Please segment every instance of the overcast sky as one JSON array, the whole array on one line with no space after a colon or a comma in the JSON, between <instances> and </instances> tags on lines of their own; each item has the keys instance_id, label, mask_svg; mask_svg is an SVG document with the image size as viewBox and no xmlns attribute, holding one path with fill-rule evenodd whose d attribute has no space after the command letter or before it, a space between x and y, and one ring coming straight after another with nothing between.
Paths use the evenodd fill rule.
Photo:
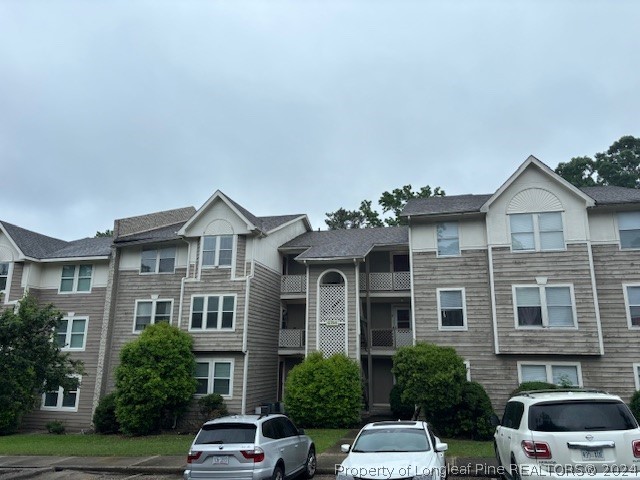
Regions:
<instances>
[{"instance_id":1,"label":"overcast sky","mask_svg":"<svg viewBox=\"0 0 640 480\"><path fill-rule=\"evenodd\" d=\"M0 0L0 219L64 240L81 238L112 227L114 219L191 205L199 208L218 188L256 215L308 214L314 228L325 228L324 214L340 207L355 209L363 199L377 200L382 192L406 184L440 186L449 194L494 192L531 153L553 168L561 161L602 151L623 135L640 136L640 0L513 1L426 1L379 0L305 1L124 0L120 1Z\"/></svg>"}]
</instances>

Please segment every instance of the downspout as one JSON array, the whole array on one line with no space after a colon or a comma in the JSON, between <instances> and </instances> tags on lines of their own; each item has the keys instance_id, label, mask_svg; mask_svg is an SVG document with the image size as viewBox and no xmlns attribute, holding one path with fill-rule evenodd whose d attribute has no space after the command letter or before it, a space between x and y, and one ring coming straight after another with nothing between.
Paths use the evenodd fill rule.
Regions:
<instances>
[{"instance_id":1,"label":"downspout","mask_svg":"<svg viewBox=\"0 0 640 480\"><path fill-rule=\"evenodd\" d=\"M497 317L496 306L494 270L493 263L492 245L488 245L489 276L490 286L491 305L492 313L493 332L494 340L494 353L499 355L499 341L497 321Z\"/></svg>"},{"instance_id":2,"label":"downspout","mask_svg":"<svg viewBox=\"0 0 640 480\"><path fill-rule=\"evenodd\" d=\"M592 292L594 303L597 326L600 355L605 355L604 347L602 327L601 323L600 308L598 296L593 255L591 240L590 239L587 241L587 245L589 257L589 264L592 288Z\"/></svg>"},{"instance_id":3,"label":"downspout","mask_svg":"<svg viewBox=\"0 0 640 480\"><path fill-rule=\"evenodd\" d=\"M412 231L410 225L411 218L409 215L407 220L409 225L408 231L409 249L410 277L411 312L412 334L413 345L416 345L417 341L416 324L415 311L416 313L415 302L415 292L414 283L415 285L414 276L415 276L413 260L412 241Z\"/></svg>"},{"instance_id":4,"label":"downspout","mask_svg":"<svg viewBox=\"0 0 640 480\"><path fill-rule=\"evenodd\" d=\"M372 351L371 353L372 345L372 328L371 319L372 315L371 310L371 301L369 284L370 278L370 262L366 262L365 265L366 282L367 320L367 368L368 372L367 379L367 390L368 406L367 404L368 411L371 411L373 400L373 375L372 368L373 370Z\"/></svg>"},{"instance_id":5,"label":"downspout","mask_svg":"<svg viewBox=\"0 0 640 480\"><path fill-rule=\"evenodd\" d=\"M251 281L254 277L255 271L255 242L252 241L251 264L251 272L246 278L245 298L243 334L242 349L244 356L241 409L241 414L245 415L246 411L248 378L249 353L248 344L249 307Z\"/></svg>"},{"instance_id":6,"label":"downspout","mask_svg":"<svg viewBox=\"0 0 640 480\"><path fill-rule=\"evenodd\" d=\"M191 252L191 243L187 241L183 236L182 239L186 243L188 247L187 258L187 263L185 275L181 280L180 296L179 303L178 315L177 326L180 330L181 326L183 308L184 294L185 286L185 282L189 277L190 266Z\"/></svg>"},{"instance_id":7,"label":"downspout","mask_svg":"<svg viewBox=\"0 0 640 480\"><path fill-rule=\"evenodd\" d=\"M306 318L305 321L306 325L305 326L305 359L308 355L309 347L309 326L310 322L309 311L309 306L310 292L309 288L310 284L310 269L308 263L304 261L306 268L306 291L305 314Z\"/></svg>"},{"instance_id":8,"label":"downspout","mask_svg":"<svg viewBox=\"0 0 640 480\"><path fill-rule=\"evenodd\" d=\"M356 357L357 361L361 364L361 341L360 308L360 298L359 265L354 257L355 271L355 290L356 306L355 310L356 322Z\"/></svg>"}]
</instances>

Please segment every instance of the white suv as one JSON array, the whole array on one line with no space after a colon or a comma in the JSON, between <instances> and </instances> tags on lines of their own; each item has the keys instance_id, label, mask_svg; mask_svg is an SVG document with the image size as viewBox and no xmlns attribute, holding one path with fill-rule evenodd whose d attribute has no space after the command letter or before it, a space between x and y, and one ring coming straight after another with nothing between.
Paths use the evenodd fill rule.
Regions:
<instances>
[{"instance_id":1,"label":"white suv","mask_svg":"<svg viewBox=\"0 0 640 480\"><path fill-rule=\"evenodd\" d=\"M548 479L609 479L623 476L640 477L640 430L637 422L630 410L619 397L605 392L584 390L550 390L525 392L512 396L506 405L503 417L496 428L494 446L501 475L514 480L543 478Z\"/></svg>"},{"instance_id":2,"label":"white suv","mask_svg":"<svg viewBox=\"0 0 640 480\"><path fill-rule=\"evenodd\" d=\"M305 478L312 478L316 470L316 453L312 440L294 425L286 416L279 414L260 415L235 415L220 418L206 422L197 434L188 453L187 468L184 473L184 480L209 478L221 480L262 480L266 479L281 480L303 474Z\"/></svg>"}]
</instances>

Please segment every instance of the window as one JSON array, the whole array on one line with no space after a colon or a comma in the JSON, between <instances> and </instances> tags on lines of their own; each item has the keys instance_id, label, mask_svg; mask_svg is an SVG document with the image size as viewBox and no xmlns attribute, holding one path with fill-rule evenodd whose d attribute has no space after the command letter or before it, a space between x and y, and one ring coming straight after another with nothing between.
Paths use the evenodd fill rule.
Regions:
<instances>
[{"instance_id":1,"label":"window","mask_svg":"<svg viewBox=\"0 0 640 480\"><path fill-rule=\"evenodd\" d=\"M141 264L140 273L173 273L175 269L176 248L173 246L157 249L143 249L141 256Z\"/></svg>"},{"instance_id":2,"label":"window","mask_svg":"<svg viewBox=\"0 0 640 480\"><path fill-rule=\"evenodd\" d=\"M42 399L42 404L41 409L45 410L78 411L79 392L79 383L78 387L74 390L67 391L60 387L56 390L50 391L43 394ZM81 381L81 377L77 377L79 382Z\"/></svg>"},{"instance_id":3,"label":"window","mask_svg":"<svg viewBox=\"0 0 640 480\"><path fill-rule=\"evenodd\" d=\"M520 383L535 381L540 381L563 386L582 386L581 373L580 364L571 364L567 363L549 364L523 363L518 362L518 366Z\"/></svg>"},{"instance_id":4,"label":"window","mask_svg":"<svg viewBox=\"0 0 640 480\"><path fill-rule=\"evenodd\" d=\"M91 288L92 270L92 265L64 265L62 268L61 282L59 292L90 292Z\"/></svg>"},{"instance_id":5,"label":"window","mask_svg":"<svg viewBox=\"0 0 640 480\"><path fill-rule=\"evenodd\" d=\"M234 328L235 306L235 295L211 295L209 296L194 296L192 300L192 310L190 330L231 330Z\"/></svg>"},{"instance_id":6,"label":"window","mask_svg":"<svg viewBox=\"0 0 640 480\"><path fill-rule=\"evenodd\" d=\"M467 330L466 321L465 293L464 289L438 289L439 328L442 330Z\"/></svg>"},{"instance_id":7,"label":"window","mask_svg":"<svg viewBox=\"0 0 640 480\"><path fill-rule=\"evenodd\" d=\"M197 385L196 394L203 395L212 393L216 393L229 398L232 394L232 385L233 361L226 359L198 359L196 362L196 372L195 376L197 381Z\"/></svg>"},{"instance_id":8,"label":"window","mask_svg":"<svg viewBox=\"0 0 640 480\"><path fill-rule=\"evenodd\" d=\"M147 325L162 322L171 323L172 300L154 300L146 301L138 300L136 302L136 306L134 328L134 332L142 331Z\"/></svg>"},{"instance_id":9,"label":"window","mask_svg":"<svg viewBox=\"0 0 640 480\"><path fill-rule=\"evenodd\" d=\"M456 222L446 222L437 224L437 244L438 256L456 256L460 255L458 223Z\"/></svg>"},{"instance_id":10,"label":"window","mask_svg":"<svg viewBox=\"0 0 640 480\"><path fill-rule=\"evenodd\" d=\"M563 231L562 212L551 212L549 213L527 214L514 214L510 215L511 238L512 250L519 251L532 251L565 250Z\"/></svg>"},{"instance_id":11,"label":"window","mask_svg":"<svg viewBox=\"0 0 640 480\"><path fill-rule=\"evenodd\" d=\"M640 390L640 363L634 363L633 366L634 377L635 385L635 390Z\"/></svg>"},{"instance_id":12,"label":"window","mask_svg":"<svg viewBox=\"0 0 640 480\"><path fill-rule=\"evenodd\" d=\"M393 306L393 310L394 328L401 330L411 330L411 311L409 308L397 306Z\"/></svg>"},{"instance_id":13,"label":"window","mask_svg":"<svg viewBox=\"0 0 640 480\"><path fill-rule=\"evenodd\" d=\"M628 324L629 328L640 328L640 285L626 285L624 288L624 293L627 315Z\"/></svg>"},{"instance_id":14,"label":"window","mask_svg":"<svg viewBox=\"0 0 640 480\"><path fill-rule=\"evenodd\" d=\"M503 427L517 429L519 428L524 412L524 403L515 401L509 401L506 406L504 413L501 424Z\"/></svg>"},{"instance_id":15,"label":"window","mask_svg":"<svg viewBox=\"0 0 640 480\"><path fill-rule=\"evenodd\" d=\"M622 249L636 249L640 248L640 212L626 212L618 214L618 221L620 240L620 245Z\"/></svg>"},{"instance_id":16,"label":"window","mask_svg":"<svg viewBox=\"0 0 640 480\"><path fill-rule=\"evenodd\" d=\"M518 327L557 327L576 328L571 286L524 286L518 287L514 286L514 297L515 315Z\"/></svg>"},{"instance_id":17,"label":"window","mask_svg":"<svg viewBox=\"0 0 640 480\"><path fill-rule=\"evenodd\" d=\"M233 251L233 235L223 235L221 236L204 236L202 244L202 266L231 266Z\"/></svg>"},{"instance_id":18,"label":"window","mask_svg":"<svg viewBox=\"0 0 640 480\"><path fill-rule=\"evenodd\" d=\"M7 262L0 262L0 291L5 291L7 287L9 268L9 263Z\"/></svg>"},{"instance_id":19,"label":"window","mask_svg":"<svg viewBox=\"0 0 640 480\"><path fill-rule=\"evenodd\" d=\"M85 345L88 318L82 318L68 317L60 320L55 330L55 338L61 350L85 350Z\"/></svg>"}]
</instances>

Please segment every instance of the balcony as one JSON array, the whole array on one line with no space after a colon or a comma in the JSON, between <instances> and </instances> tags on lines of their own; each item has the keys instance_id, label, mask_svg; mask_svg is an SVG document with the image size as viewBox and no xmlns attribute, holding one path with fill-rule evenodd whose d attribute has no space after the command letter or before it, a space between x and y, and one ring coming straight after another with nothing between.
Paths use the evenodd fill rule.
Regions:
<instances>
[{"instance_id":1,"label":"balcony","mask_svg":"<svg viewBox=\"0 0 640 480\"><path fill-rule=\"evenodd\" d=\"M305 294L307 287L307 278L306 274L302 275L283 275L281 278L281 294Z\"/></svg>"},{"instance_id":2,"label":"balcony","mask_svg":"<svg viewBox=\"0 0 640 480\"><path fill-rule=\"evenodd\" d=\"M279 349L290 349L297 350L305 348L305 329L280 329L279 336Z\"/></svg>"},{"instance_id":3,"label":"balcony","mask_svg":"<svg viewBox=\"0 0 640 480\"><path fill-rule=\"evenodd\" d=\"M411 329L402 329L393 328L389 329L371 329L371 350L394 350L401 347L413 345L413 335Z\"/></svg>"},{"instance_id":4,"label":"balcony","mask_svg":"<svg viewBox=\"0 0 640 480\"><path fill-rule=\"evenodd\" d=\"M411 277L410 272L406 271L407 272L391 272L369 273L367 282L367 273L360 273L360 289L374 292L385 291L383 292L396 291L408 291L411 287Z\"/></svg>"}]
</instances>

